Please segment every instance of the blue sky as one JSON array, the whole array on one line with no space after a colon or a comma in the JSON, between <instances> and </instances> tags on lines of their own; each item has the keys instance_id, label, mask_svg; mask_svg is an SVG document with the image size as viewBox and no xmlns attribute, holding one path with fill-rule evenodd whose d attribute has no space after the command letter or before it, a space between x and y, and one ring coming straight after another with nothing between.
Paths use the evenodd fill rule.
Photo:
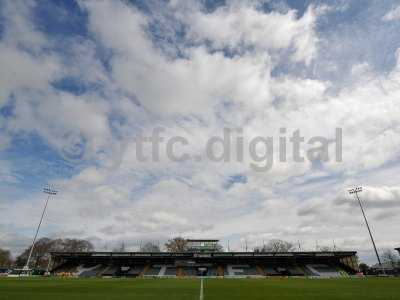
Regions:
<instances>
[{"instance_id":1,"label":"blue sky","mask_svg":"<svg viewBox=\"0 0 400 300\"><path fill-rule=\"evenodd\" d=\"M5 217L0 222L0 242L15 253L27 246L43 201L40 188L49 182L61 190L50 207L42 235L90 238L99 250L107 243L113 245L124 241L133 251L140 240L165 240L174 235L219 238L239 250L246 239L253 248L269 238L281 238L293 241L302 240L305 249L313 249L316 239L320 245L329 246L334 238L338 248L359 250L363 259L373 261L367 234L352 200L346 193L347 187L357 184L365 185L365 202L382 250L398 246L397 234L400 222L394 217L400 208L400 187L396 179L399 159L400 33L400 7L396 1L182 1L18 1L0 2L0 137L0 209ZM296 163L291 156L286 163L275 161L269 172L256 172L249 167L250 157L245 152L245 162L171 162L163 154L158 162L138 162L135 155L135 139L139 134L150 135L155 126L165 128L164 139L182 135L189 140L188 150L195 155L204 155L203 145L211 136L221 136L224 128L242 128L246 142L256 136L277 136L280 127L286 127L288 132L298 129L307 137L323 136L331 140L337 126L343 129L343 162L315 162Z\"/></svg>"}]
</instances>

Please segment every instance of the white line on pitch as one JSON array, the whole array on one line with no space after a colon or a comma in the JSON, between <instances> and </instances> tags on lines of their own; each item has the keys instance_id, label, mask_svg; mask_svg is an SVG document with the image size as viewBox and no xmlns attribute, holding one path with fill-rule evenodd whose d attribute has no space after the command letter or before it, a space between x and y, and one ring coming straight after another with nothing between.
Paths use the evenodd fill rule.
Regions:
<instances>
[{"instance_id":1,"label":"white line on pitch","mask_svg":"<svg viewBox=\"0 0 400 300\"><path fill-rule=\"evenodd\" d=\"M201 278L200 291L199 300L203 300L204 299L203 284L203 278Z\"/></svg>"}]
</instances>

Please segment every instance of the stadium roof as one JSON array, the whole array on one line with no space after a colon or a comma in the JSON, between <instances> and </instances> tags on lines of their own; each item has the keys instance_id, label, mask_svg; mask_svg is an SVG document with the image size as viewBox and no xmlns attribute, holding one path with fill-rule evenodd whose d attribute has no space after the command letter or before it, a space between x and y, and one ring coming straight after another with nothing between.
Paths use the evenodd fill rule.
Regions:
<instances>
[{"instance_id":1,"label":"stadium roof","mask_svg":"<svg viewBox=\"0 0 400 300\"><path fill-rule=\"evenodd\" d=\"M174 258L172 257L181 258L253 258L260 258L275 257L286 258L293 257L291 258L322 257L348 257L356 254L358 252L352 251L337 251L333 252L200 252L202 253L194 252L51 252L52 257L66 257L87 258L92 257L133 258Z\"/></svg>"}]
</instances>

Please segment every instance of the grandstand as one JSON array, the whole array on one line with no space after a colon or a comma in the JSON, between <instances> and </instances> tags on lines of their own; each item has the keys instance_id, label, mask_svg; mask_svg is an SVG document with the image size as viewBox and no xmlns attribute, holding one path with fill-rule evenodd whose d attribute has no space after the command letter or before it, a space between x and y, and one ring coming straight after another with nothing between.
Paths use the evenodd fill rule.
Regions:
<instances>
[{"instance_id":1,"label":"grandstand","mask_svg":"<svg viewBox=\"0 0 400 300\"><path fill-rule=\"evenodd\" d=\"M52 275L68 275L78 277L194 277L198 276L219 277L252 277L275 276L304 276L327 277L340 277L358 273L356 252L258 252L204 252L193 251L180 253L158 252L52 252Z\"/></svg>"}]
</instances>

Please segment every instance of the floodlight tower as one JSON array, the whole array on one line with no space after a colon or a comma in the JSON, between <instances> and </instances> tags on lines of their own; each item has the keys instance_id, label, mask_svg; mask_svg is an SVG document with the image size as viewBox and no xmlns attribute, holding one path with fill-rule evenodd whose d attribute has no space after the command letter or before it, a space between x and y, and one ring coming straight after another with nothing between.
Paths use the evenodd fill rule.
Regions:
<instances>
[{"instance_id":1,"label":"floodlight tower","mask_svg":"<svg viewBox=\"0 0 400 300\"><path fill-rule=\"evenodd\" d=\"M31 246L28 258L26 264L23 269L25 270L29 270L29 265L30 261L33 251L36 241L45 213L49 200L52 195L55 195L59 192L54 189L53 189L49 186L47 186L43 188L43 193L47 194L47 198L45 202L45 206L44 206L40 220Z\"/></svg>"},{"instance_id":2,"label":"floodlight tower","mask_svg":"<svg viewBox=\"0 0 400 300\"><path fill-rule=\"evenodd\" d=\"M358 195L358 193L362 192L362 187L356 187L348 190L349 194L355 195L354 196L357 201L359 205L363 216L365 221L366 226L368 230L373 247L378 261L379 265L385 274L385 271L382 265L376 246L372 233L363 208L362 203Z\"/></svg>"}]
</instances>

